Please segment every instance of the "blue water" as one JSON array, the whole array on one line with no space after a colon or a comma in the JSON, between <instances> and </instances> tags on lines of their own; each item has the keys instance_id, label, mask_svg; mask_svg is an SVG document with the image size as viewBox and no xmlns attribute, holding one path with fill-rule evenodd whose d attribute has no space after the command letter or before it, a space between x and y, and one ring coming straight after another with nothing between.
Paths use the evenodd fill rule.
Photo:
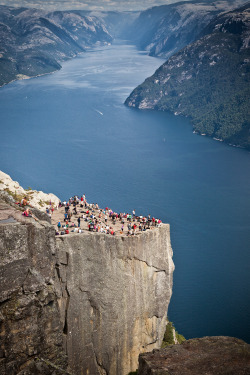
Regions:
<instances>
[{"instance_id":1,"label":"blue water","mask_svg":"<svg viewBox=\"0 0 250 375\"><path fill-rule=\"evenodd\" d=\"M169 316L179 332L188 338L210 335L224 335L235 336L250 342L250 189L250 155L247 151L231 147L202 136L194 135L188 120L168 114L151 111L140 111L125 107L123 103L129 93L161 64L162 60L151 57L124 43L118 43L112 46L92 50L73 60L64 63L62 70L51 75L13 83L0 89L0 121L1 127L0 150L0 168L24 186L54 193L63 199L76 194L86 194L88 201L98 202L101 207L109 206L118 211L131 211L135 209L137 213L154 215L171 224L171 235L175 266L173 294L169 310Z\"/></svg>"}]
</instances>

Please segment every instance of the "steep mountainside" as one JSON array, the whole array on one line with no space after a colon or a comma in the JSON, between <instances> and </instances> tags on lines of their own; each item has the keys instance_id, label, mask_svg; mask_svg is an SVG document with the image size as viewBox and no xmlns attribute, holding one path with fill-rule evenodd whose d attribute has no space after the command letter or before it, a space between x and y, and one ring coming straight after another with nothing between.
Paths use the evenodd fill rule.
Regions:
<instances>
[{"instance_id":1,"label":"steep mountainside","mask_svg":"<svg viewBox=\"0 0 250 375\"><path fill-rule=\"evenodd\" d=\"M96 17L82 16L72 12L59 12L47 13L43 11L33 9L17 8L0 6L0 86L13 80L22 78L26 76L30 77L54 71L60 69L60 62L68 58L75 56L79 53L84 51L86 47L93 46L96 42L107 43L111 42L112 38L108 32L103 22Z\"/></svg>"},{"instance_id":2,"label":"steep mountainside","mask_svg":"<svg viewBox=\"0 0 250 375\"><path fill-rule=\"evenodd\" d=\"M140 12L135 11L131 11L125 12L112 11L104 12L106 11L99 12L95 11L87 12L88 11L82 12L81 10L81 14L87 13L91 16L95 16L103 20L110 34L115 38L127 39L128 37L128 32L131 28L134 22L138 17L140 13Z\"/></svg>"},{"instance_id":3,"label":"steep mountainside","mask_svg":"<svg viewBox=\"0 0 250 375\"><path fill-rule=\"evenodd\" d=\"M151 8L141 13L132 26L128 36L131 40L135 41L140 48L148 50L150 55L154 56L169 57L176 52L188 44L196 40L203 29L212 19L222 11L229 10L236 7L237 1L218 1L212 2L204 0L200 1L194 0L189 2L182 2L166 5Z\"/></svg>"},{"instance_id":4,"label":"steep mountainside","mask_svg":"<svg viewBox=\"0 0 250 375\"><path fill-rule=\"evenodd\" d=\"M250 51L249 47L250 23L250 3L243 7L219 16L202 32L204 36L194 43L189 45L173 56L157 70L153 76L149 78L141 85L137 87L126 101L127 106L175 112L190 117L197 132L221 139L231 144L235 144L250 149L250 107L249 103L250 91Z\"/></svg>"}]
</instances>

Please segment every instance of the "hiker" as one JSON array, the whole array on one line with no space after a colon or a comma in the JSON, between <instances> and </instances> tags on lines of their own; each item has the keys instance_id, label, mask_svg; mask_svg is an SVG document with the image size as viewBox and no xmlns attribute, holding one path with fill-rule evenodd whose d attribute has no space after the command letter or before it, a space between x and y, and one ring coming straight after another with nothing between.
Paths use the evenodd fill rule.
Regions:
<instances>
[{"instance_id":1,"label":"hiker","mask_svg":"<svg viewBox=\"0 0 250 375\"><path fill-rule=\"evenodd\" d=\"M21 201L21 205L24 206L28 205L27 204L27 199L25 196Z\"/></svg>"},{"instance_id":2,"label":"hiker","mask_svg":"<svg viewBox=\"0 0 250 375\"><path fill-rule=\"evenodd\" d=\"M78 220L78 229L80 226L81 219L79 215Z\"/></svg>"},{"instance_id":3,"label":"hiker","mask_svg":"<svg viewBox=\"0 0 250 375\"><path fill-rule=\"evenodd\" d=\"M30 211L28 207L23 213L24 216L27 217L32 217L31 211Z\"/></svg>"}]
</instances>

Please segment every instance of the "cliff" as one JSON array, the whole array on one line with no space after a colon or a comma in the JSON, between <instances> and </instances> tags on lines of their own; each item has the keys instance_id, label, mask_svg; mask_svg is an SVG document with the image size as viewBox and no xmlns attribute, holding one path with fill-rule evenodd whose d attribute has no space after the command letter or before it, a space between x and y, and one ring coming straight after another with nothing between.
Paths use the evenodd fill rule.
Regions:
<instances>
[{"instance_id":1,"label":"cliff","mask_svg":"<svg viewBox=\"0 0 250 375\"><path fill-rule=\"evenodd\" d=\"M174 268L170 240L169 224L133 237L118 237L89 232L56 237L54 228L46 221L33 218L24 218L20 210L4 193L0 205L0 340L0 375L49 374L60 374L67 373L124 375L138 367L138 354L160 347L165 330L167 310L172 291L172 276Z\"/></svg>"},{"instance_id":2,"label":"cliff","mask_svg":"<svg viewBox=\"0 0 250 375\"><path fill-rule=\"evenodd\" d=\"M172 260L169 226L165 225L154 231L149 231L135 237L116 237L99 234L82 234L63 236L56 240L59 258L59 275L63 291L62 297L59 302L61 307L61 316L65 315L65 321L64 325L66 346L70 366L76 374L105 374L115 374L124 375L138 367L138 357L139 353L160 347L166 325L166 314L172 291L172 275L174 267Z\"/></svg>"},{"instance_id":3,"label":"cliff","mask_svg":"<svg viewBox=\"0 0 250 375\"><path fill-rule=\"evenodd\" d=\"M59 311L56 292L54 287L55 257L56 250L53 227L46 221L37 222L30 218L24 218L19 210L1 199L0 204L0 336L0 375L29 374L51 374L54 370L56 375L63 374L55 368L57 367L65 369L67 365L64 352L62 327L59 317ZM48 361L54 365L47 365Z\"/></svg>"}]
</instances>

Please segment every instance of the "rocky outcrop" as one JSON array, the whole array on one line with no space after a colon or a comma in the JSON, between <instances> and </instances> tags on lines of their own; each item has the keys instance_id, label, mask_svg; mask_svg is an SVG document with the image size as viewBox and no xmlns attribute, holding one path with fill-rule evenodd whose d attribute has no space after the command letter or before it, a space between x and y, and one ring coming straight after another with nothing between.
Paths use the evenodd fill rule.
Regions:
<instances>
[{"instance_id":1,"label":"rocky outcrop","mask_svg":"<svg viewBox=\"0 0 250 375\"><path fill-rule=\"evenodd\" d=\"M250 373L250 345L239 339L228 337L206 337L198 339L192 339L187 341L180 345L171 346L165 349L156 350L151 353L140 354L139 363L138 375L198 375L202 374L215 375L226 375L230 374L239 375L246 375Z\"/></svg>"},{"instance_id":2,"label":"rocky outcrop","mask_svg":"<svg viewBox=\"0 0 250 375\"><path fill-rule=\"evenodd\" d=\"M53 284L55 265L54 255L56 251L53 227L45 221L37 222L32 218L23 218L21 211L2 201L0 205L0 371L0 375L49 374L63 374L67 364L63 348L63 336L56 293Z\"/></svg>"},{"instance_id":3,"label":"rocky outcrop","mask_svg":"<svg viewBox=\"0 0 250 375\"><path fill-rule=\"evenodd\" d=\"M57 239L57 244L59 259L59 266L58 271L63 291L62 297L59 302L61 307L61 316L64 316L64 328L66 349L70 366L75 374L114 374L124 375L138 367L138 357L139 353L160 347L166 326L166 314L172 291L172 277L174 266L172 260L169 226L164 225L154 231L148 231L135 237L116 237L100 234L81 234L65 236Z\"/></svg>"},{"instance_id":4,"label":"rocky outcrop","mask_svg":"<svg viewBox=\"0 0 250 375\"><path fill-rule=\"evenodd\" d=\"M37 209L41 211L45 211L47 206L51 204L54 206L58 206L60 199L52 193L47 194L41 191L37 191L30 188L25 190L17 181L13 181L9 175L1 171L0 172L0 191L4 191L9 194L17 200L21 201L22 198L26 197L27 201L32 207ZM40 216L38 211L38 216ZM40 218L43 220L45 218Z\"/></svg>"},{"instance_id":5,"label":"rocky outcrop","mask_svg":"<svg viewBox=\"0 0 250 375\"><path fill-rule=\"evenodd\" d=\"M138 354L160 347L165 330L167 310L172 291L173 262L169 228L167 224L133 237L118 237L88 232L63 236L55 238L55 230L47 221L39 220L35 217L23 218L21 208L9 200L0 200L0 371L0 375L59 374L68 373L79 374L94 374L124 375L138 367Z\"/></svg>"}]
</instances>

